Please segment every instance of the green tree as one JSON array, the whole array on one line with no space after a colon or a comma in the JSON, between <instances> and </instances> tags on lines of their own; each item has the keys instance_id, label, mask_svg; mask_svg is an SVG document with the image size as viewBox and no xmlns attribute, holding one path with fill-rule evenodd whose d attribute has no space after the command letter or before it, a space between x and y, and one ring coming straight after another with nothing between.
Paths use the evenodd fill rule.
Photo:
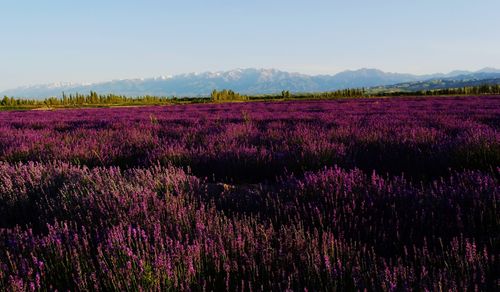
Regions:
<instances>
[{"instance_id":1,"label":"green tree","mask_svg":"<svg viewBox=\"0 0 500 292\"><path fill-rule=\"evenodd\" d=\"M6 96L5 95L1 102L1 105L4 106L9 105L10 103L10 99Z\"/></svg>"}]
</instances>

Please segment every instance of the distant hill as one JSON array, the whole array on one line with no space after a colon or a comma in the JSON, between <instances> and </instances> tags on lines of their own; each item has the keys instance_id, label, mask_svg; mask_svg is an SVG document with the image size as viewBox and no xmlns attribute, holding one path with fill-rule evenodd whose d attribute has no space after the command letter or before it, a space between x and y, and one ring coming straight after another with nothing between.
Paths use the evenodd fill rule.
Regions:
<instances>
[{"instance_id":1,"label":"distant hill","mask_svg":"<svg viewBox=\"0 0 500 292\"><path fill-rule=\"evenodd\" d=\"M68 94L73 93L87 93L92 90L102 94L111 93L132 96L152 95L159 96L208 96L213 89L230 89L245 94L265 94L276 93L286 90L293 92L313 92L330 91L347 88L374 87L381 89L391 85L388 89L399 88L405 88L409 90L416 88L430 88L434 86L447 86L451 84L465 84L462 82L480 82L480 80L500 78L500 70L492 68L486 68L477 72L455 71L448 74L416 75L384 72L376 69L362 69L351 71L346 71L333 75L321 75L313 76L270 69L241 69L219 72L192 73L173 76L142 79L117 80L92 84L52 84L21 87L0 92L0 96L8 96L30 98L44 98L54 96L61 96L63 91Z\"/></svg>"},{"instance_id":2,"label":"distant hill","mask_svg":"<svg viewBox=\"0 0 500 292\"><path fill-rule=\"evenodd\" d=\"M400 83L392 85L374 87L370 88L370 91L375 93L380 92L412 92L432 90L451 88L457 88L474 86L485 85L483 84L493 85L500 84L500 72L497 73L493 72L486 72L481 72L469 74L464 74L453 77L443 78L437 78L421 81Z\"/></svg>"}]
</instances>

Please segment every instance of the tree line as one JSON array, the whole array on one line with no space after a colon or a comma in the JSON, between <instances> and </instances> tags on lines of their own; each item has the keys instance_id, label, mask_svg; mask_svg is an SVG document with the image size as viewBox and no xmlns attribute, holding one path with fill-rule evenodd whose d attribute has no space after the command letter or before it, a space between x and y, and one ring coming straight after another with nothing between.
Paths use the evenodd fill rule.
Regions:
<instances>
[{"instance_id":1,"label":"tree line","mask_svg":"<svg viewBox=\"0 0 500 292\"><path fill-rule=\"evenodd\" d=\"M224 101L268 100L297 99L326 99L349 98L375 97L388 96L426 96L449 95L471 95L494 94L500 94L500 84L493 85L483 85L429 90L413 91L373 92L364 88L350 88L327 92L311 93L292 93L287 90L283 90L280 94L270 95L255 95L251 96L238 93L232 90L213 90L209 97L197 97L193 98L187 97L165 97L145 95L146 96L131 97L113 94L99 94L92 90L89 94L69 94L63 93L61 97L52 97L41 100L16 98L4 96L0 101L0 106L6 108L39 107L43 106L52 107L93 106L120 105L153 105L185 103L198 103Z\"/></svg>"},{"instance_id":2,"label":"tree line","mask_svg":"<svg viewBox=\"0 0 500 292\"><path fill-rule=\"evenodd\" d=\"M435 89L431 90L409 91L405 91L383 92L375 94L377 96L427 96L450 95L471 95L494 94L500 94L500 84L492 84L494 85L486 84L475 86L469 86L454 88Z\"/></svg>"},{"instance_id":3,"label":"tree line","mask_svg":"<svg viewBox=\"0 0 500 292\"><path fill-rule=\"evenodd\" d=\"M213 101L221 101L242 100L248 100L249 98L248 96L237 93L232 90L223 89L222 91L218 91L215 89L211 92L210 99Z\"/></svg>"},{"instance_id":4,"label":"tree line","mask_svg":"<svg viewBox=\"0 0 500 292\"><path fill-rule=\"evenodd\" d=\"M99 94L93 90L88 94L78 94L80 93L70 94L62 93L62 97L50 97L42 100L32 99L16 98L4 96L0 101L0 106L9 107L37 107L41 106L54 107L60 106L63 107L94 105L122 105L163 104L180 103L187 102L191 103L196 102L203 102L207 98L191 98L185 97L181 98L175 97L170 97L152 96L148 95L135 97L130 97L122 95L110 94Z\"/></svg>"}]
</instances>

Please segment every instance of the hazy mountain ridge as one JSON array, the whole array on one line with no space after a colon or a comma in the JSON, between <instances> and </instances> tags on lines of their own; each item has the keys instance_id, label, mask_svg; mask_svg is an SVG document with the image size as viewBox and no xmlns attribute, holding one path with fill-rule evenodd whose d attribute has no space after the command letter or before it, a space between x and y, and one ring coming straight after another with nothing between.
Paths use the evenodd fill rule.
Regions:
<instances>
[{"instance_id":1,"label":"hazy mountain ridge","mask_svg":"<svg viewBox=\"0 0 500 292\"><path fill-rule=\"evenodd\" d=\"M207 96L214 89L231 89L244 94L261 94L276 93L286 89L294 92L310 92L329 91L347 88L372 87L381 87L395 85L414 84L414 87L430 80L469 80L469 81L500 78L500 70L492 68L485 68L476 72L462 71L454 71L447 74L440 74L418 75L384 72L377 69L364 69L344 71L334 75L318 75L314 76L297 73L293 73L272 69L255 69L251 68L226 71L182 74L173 76L163 76L151 78L116 80L91 84L58 83L45 85L26 86L0 92L0 96L4 95L17 97L34 98L43 98L53 96L61 96L62 92L69 93L86 93L92 90L103 94L110 93L134 96L145 95L168 96Z\"/></svg>"},{"instance_id":2,"label":"hazy mountain ridge","mask_svg":"<svg viewBox=\"0 0 500 292\"><path fill-rule=\"evenodd\" d=\"M496 72L492 70L488 71L482 70L472 74L463 74L453 77L441 78L437 78L421 81L400 83L391 85L381 86L370 88L374 92L412 92L430 90L434 90L450 88L456 88L474 86L478 86L486 84L491 85L500 84L500 72Z\"/></svg>"}]
</instances>

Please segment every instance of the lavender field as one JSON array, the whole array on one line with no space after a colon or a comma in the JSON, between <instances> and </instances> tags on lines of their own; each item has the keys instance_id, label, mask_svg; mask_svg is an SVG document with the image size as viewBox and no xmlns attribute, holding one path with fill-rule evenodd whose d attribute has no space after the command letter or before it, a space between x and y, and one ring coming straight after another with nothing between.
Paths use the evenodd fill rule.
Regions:
<instances>
[{"instance_id":1,"label":"lavender field","mask_svg":"<svg viewBox=\"0 0 500 292\"><path fill-rule=\"evenodd\" d=\"M0 111L0 290L28 291L103 290L131 291L142 290L340 291L363 290L372 291L429 290L433 291L500 290L500 96L404 98L202 104L170 106L44 111Z\"/></svg>"}]
</instances>

